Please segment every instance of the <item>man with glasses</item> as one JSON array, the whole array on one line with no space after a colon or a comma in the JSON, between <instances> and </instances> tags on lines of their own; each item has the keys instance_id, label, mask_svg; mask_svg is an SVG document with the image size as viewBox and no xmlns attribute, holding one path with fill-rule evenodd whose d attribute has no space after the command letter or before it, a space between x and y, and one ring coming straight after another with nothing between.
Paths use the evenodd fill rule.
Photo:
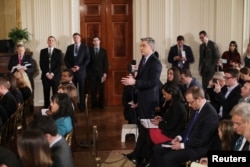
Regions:
<instances>
[{"instance_id":1,"label":"man with glasses","mask_svg":"<svg viewBox=\"0 0 250 167\"><path fill-rule=\"evenodd\" d=\"M230 118L229 114L232 108L238 103L240 98L241 98L241 87L239 83L238 84L239 72L237 69L233 68L230 68L225 71L224 80L225 78L225 85L221 87L218 81L216 82L218 83L214 83L215 87L213 95L213 96L209 98L212 98L214 102L215 101L220 105L217 110L218 113L221 119L228 119Z\"/></svg>"},{"instance_id":2,"label":"man with glasses","mask_svg":"<svg viewBox=\"0 0 250 167\"><path fill-rule=\"evenodd\" d=\"M235 151L250 151L249 148L249 143L244 136L246 134L244 134L247 129L247 122L250 120L248 120L250 117L250 113L249 108L250 110L250 105L247 103L239 103L234 107L230 113L232 122L233 122L233 127L236 134L235 135L232 140L232 147L231 149Z\"/></svg>"},{"instance_id":3,"label":"man with glasses","mask_svg":"<svg viewBox=\"0 0 250 167\"><path fill-rule=\"evenodd\" d=\"M177 166L184 162L189 161L193 161L199 159L207 154L207 152L210 148L210 147L216 136L217 132L218 124L219 120L216 111L212 105L206 101L203 89L196 86L190 88L186 91L185 96L187 102L190 108L194 111L188 124L186 129L183 134L175 137L171 142L171 149L162 147L162 145L158 145L154 146L151 166L158 167L166 166L171 167Z\"/></svg>"}]
</instances>

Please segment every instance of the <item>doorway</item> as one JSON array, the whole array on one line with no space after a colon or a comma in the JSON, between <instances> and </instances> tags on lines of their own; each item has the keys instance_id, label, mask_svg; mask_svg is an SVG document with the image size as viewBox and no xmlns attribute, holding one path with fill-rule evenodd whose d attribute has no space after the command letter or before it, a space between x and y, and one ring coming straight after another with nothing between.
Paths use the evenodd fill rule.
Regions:
<instances>
[{"instance_id":1,"label":"doorway","mask_svg":"<svg viewBox=\"0 0 250 167\"><path fill-rule=\"evenodd\" d=\"M81 33L83 40L83 42L89 46L92 46L92 37L99 36L101 40L101 46L107 50L109 65L108 72L108 76L107 80L105 84L105 105L111 106L114 105L122 105L122 100L123 86L120 81L122 77L128 75L128 65L131 61L133 57L133 48L132 17L132 0L80 0L80 19Z\"/></svg>"}]
</instances>

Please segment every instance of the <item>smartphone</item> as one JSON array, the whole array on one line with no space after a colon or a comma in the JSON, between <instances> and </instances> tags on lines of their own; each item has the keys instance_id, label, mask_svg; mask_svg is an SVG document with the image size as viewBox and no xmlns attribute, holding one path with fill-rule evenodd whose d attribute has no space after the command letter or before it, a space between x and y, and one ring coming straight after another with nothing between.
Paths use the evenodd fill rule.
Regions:
<instances>
[{"instance_id":1,"label":"smartphone","mask_svg":"<svg viewBox=\"0 0 250 167\"><path fill-rule=\"evenodd\" d=\"M217 83L218 80L214 78L213 77L213 81L212 79L213 83Z\"/></svg>"}]
</instances>

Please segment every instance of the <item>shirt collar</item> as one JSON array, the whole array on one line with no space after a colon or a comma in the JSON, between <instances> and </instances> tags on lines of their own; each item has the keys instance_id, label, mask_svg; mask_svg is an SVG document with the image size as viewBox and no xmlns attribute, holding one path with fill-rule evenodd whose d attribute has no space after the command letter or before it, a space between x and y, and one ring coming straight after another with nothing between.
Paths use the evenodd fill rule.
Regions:
<instances>
[{"instance_id":1,"label":"shirt collar","mask_svg":"<svg viewBox=\"0 0 250 167\"><path fill-rule=\"evenodd\" d=\"M52 142L50 145L50 148L60 140L62 139L62 136L58 135L57 135L56 139L53 141Z\"/></svg>"}]
</instances>

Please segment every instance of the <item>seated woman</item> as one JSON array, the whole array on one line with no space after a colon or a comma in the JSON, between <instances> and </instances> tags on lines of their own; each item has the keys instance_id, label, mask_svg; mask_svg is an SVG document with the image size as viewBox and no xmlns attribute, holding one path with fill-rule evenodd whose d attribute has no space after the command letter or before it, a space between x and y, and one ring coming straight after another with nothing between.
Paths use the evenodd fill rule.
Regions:
<instances>
[{"instance_id":1,"label":"seated woman","mask_svg":"<svg viewBox=\"0 0 250 167\"><path fill-rule=\"evenodd\" d=\"M22 70L19 70L15 72L14 75L16 79L17 83L17 86L21 92L23 96L23 100L25 101L28 100L32 93L32 89L30 81L26 72Z\"/></svg>"},{"instance_id":2,"label":"seated woman","mask_svg":"<svg viewBox=\"0 0 250 167\"><path fill-rule=\"evenodd\" d=\"M232 121L230 120L221 120L218 126L218 135L220 142L218 143L214 142L211 149L209 150L224 151L231 151L232 139L234 135L234 130L233 126L234 126ZM206 157L200 159L199 163L205 166L209 165L208 164L208 158Z\"/></svg>"},{"instance_id":3,"label":"seated woman","mask_svg":"<svg viewBox=\"0 0 250 167\"><path fill-rule=\"evenodd\" d=\"M51 97L50 110L48 110L47 114L52 116L55 119L58 131L59 134L64 137L66 135L73 130L73 116L74 112L73 111L73 107L70 98L67 94L63 93L57 93L59 94L55 94Z\"/></svg>"},{"instance_id":4,"label":"seated woman","mask_svg":"<svg viewBox=\"0 0 250 167\"><path fill-rule=\"evenodd\" d=\"M185 129L186 119L187 109L186 111L185 101L179 88L175 83L169 82L164 85L162 89L162 93L164 98L168 104L168 108L163 112L161 116L159 115L155 116L153 120L152 121L153 124L158 126L160 128L158 129L150 129L149 133L151 138L155 145L156 144L167 142L171 140ZM154 132L154 131L158 131L159 132Z\"/></svg>"},{"instance_id":5,"label":"seated woman","mask_svg":"<svg viewBox=\"0 0 250 167\"><path fill-rule=\"evenodd\" d=\"M45 136L41 131L29 129L25 131L18 137L17 142L17 148L19 156L22 162L22 166L25 167L50 167L52 166L51 153L48 140L47 140Z\"/></svg>"},{"instance_id":6,"label":"seated woman","mask_svg":"<svg viewBox=\"0 0 250 167\"><path fill-rule=\"evenodd\" d=\"M70 97L73 107L73 108L75 112L78 108L77 107L77 96L78 98L77 94L77 90L76 87L72 84L61 84L60 86L59 84L58 91L56 92L61 93L65 93Z\"/></svg>"},{"instance_id":7,"label":"seated woman","mask_svg":"<svg viewBox=\"0 0 250 167\"><path fill-rule=\"evenodd\" d=\"M127 158L133 162L142 163L142 165L146 166L150 158L152 152L152 148L154 144L158 144L163 143L170 141L177 135L182 132L185 128L186 120L186 115L187 113L184 99L180 89L174 82L169 82L163 85L162 92L163 96L165 99L168 106L165 111L160 114L162 115L159 115L155 116L153 120L150 121L155 125L159 127L160 128L150 128L149 131L149 136L153 143L148 142L142 145L141 146L141 150L140 155L135 155L135 153L133 152L129 154L124 154Z\"/></svg>"}]
</instances>

